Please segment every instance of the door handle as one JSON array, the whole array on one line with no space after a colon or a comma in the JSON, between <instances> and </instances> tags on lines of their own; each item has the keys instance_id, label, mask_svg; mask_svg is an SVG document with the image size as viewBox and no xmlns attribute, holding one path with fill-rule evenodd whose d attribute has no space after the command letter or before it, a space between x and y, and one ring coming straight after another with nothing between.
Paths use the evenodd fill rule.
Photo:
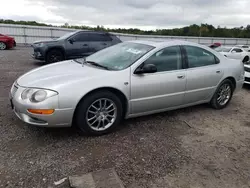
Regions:
<instances>
[{"instance_id":1,"label":"door handle","mask_svg":"<svg viewBox=\"0 0 250 188\"><path fill-rule=\"evenodd\" d=\"M88 46L88 44L83 44L83 46Z\"/></svg>"},{"instance_id":2,"label":"door handle","mask_svg":"<svg viewBox=\"0 0 250 188\"><path fill-rule=\"evenodd\" d=\"M177 78L180 79L184 79L185 77L185 75L178 75Z\"/></svg>"},{"instance_id":3,"label":"door handle","mask_svg":"<svg viewBox=\"0 0 250 188\"><path fill-rule=\"evenodd\" d=\"M217 75L218 74L222 72L219 70L216 71Z\"/></svg>"},{"instance_id":4,"label":"door handle","mask_svg":"<svg viewBox=\"0 0 250 188\"><path fill-rule=\"evenodd\" d=\"M106 43L102 43L104 45L108 45Z\"/></svg>"}]
</instances>

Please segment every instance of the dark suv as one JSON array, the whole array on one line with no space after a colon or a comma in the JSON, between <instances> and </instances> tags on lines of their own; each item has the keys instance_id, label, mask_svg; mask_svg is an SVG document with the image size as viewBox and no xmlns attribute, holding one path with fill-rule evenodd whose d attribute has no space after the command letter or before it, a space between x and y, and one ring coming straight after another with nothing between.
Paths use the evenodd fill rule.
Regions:
<instances>
[{"instance_id":1,"label":"dark suv","mask_svg":"<svg viewBox=\"0 0 250 188\"><path fill-rule=\"evenodd\" d=\"M74 31L76 32L69 33L55 40L35 42L33 45L34 51L33 57L36 59L43 60L47 63L51 63L61 61L66 59L70 59L82 57L90 55L100 50L105 48L116 44L122 41L114 35L109 33L104 32L86 31Z\"/></svg>"}]
</instances>

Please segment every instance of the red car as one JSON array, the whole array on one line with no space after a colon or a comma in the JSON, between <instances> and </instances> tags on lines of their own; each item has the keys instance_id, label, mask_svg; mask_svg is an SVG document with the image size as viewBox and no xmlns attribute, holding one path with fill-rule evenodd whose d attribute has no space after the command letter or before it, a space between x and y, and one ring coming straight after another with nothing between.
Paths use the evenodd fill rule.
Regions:
<instances>
[{"instance_id":1,"label":"red car","mask_svg":"<svg viewBox=\"0 0 250 188\"><path fill-rule=\"evenodd\" d=\"M0 50L3 50L12 48L16 46L16 43L14 38L9 36L0 34Z\"/></svg>"}]
</instances>

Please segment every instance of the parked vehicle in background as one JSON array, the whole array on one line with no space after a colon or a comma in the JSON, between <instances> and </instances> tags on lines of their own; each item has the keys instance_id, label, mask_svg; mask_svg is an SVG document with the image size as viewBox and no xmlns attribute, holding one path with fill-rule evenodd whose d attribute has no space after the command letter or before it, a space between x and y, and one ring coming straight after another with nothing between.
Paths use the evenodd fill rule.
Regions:
<instances>
[{"instance_id":1,"label":"parked vehicle in background","mask_svg":"<svg viewBox=\"0 0 250 188\"><path fill-rule=\"evenodd\" d=\"M244 81L244 72L243 63L237 60L229 59L219 53L208 47L185 41L152 42L148 41L133 41L129 42L124 42L97 52L85 58L70 60L54 64L33 70L18 78L14 83L11 89L11 103L15 113L22 120L27 123L34 125L48 127L65 127L70 126L74 123L77 126L84 132L95 135L99 135L107 133L117 127L123 118L129 118L161 112L203 103L210 103L214 109L221 109L226 107L230 101L233 94L241 89Z\"/></svg>"},{"instance_id":2,"label":"parked vehicle in background","mask_svg":"<svg viewBox=\"0 0 250 188\"><path fill-rule=\"evenodd\" d=\"M0 50L3 50L10 49L16 46L16 43L14 38L6 35L0 34Z\"/></svg>"},{"instance_id":3,"label":"parked vehicle in background","mask_svg":"<svg viewBox=\"0 0 250 188\"><path fill-rule=\"evenodd\" d=\"M210 48L214 49L221 46L221 43L214 43L208 47L210 47Z\"/></svg>"},{"instance_id":4,"label":"parked vehicle in background","mask_svg":"<svg viewBox=\"0 0 250 188\"><path fill-rule=\"evenodd\" d=\"M243 83L247 84L250 84L250 66L249 62L248 62L244 64L245 76L245 82Z\"/></svg>"},{"instance_id":5,"label":"parked vehicle in background","mask_svg":"<svg viewBox=\"0 0 250 188\"><path fill-rule=\"evenodd\" d=\"M69 33L55 40L40 41L33 44L34 52L33 57L36 59L43 60L47 63L52 63L60 61L67 59L70 59L82 57L90 55L100 50L111 46L121 42L121 40L114 35L109 33L104 32L86 31L78 31Z\"/></svg>"},{"instance_id":6,"label":"parked vehicle in background","mask_svg":"<svg viewBox=\"0 0 250 188\"><path fill-rule=\"evenodd\" d=\"M216 50L216 51L222 54L226 57L233 59L237 59L243 62L247 62L249 61L250 53L247 48L234 47L222 46L214 49Z\"/></svg>"},{"instance_id":7,"label":"parked vehicle in background","mask_svg":"<svg viewBox=\"0 0 250 188\"><path fill-rule=\"evenodd\" d=\"M239 48L249 49L250 51L250 46L246 45L237 45L234 47L241 47Z\"/></svg>"}]
</instances>

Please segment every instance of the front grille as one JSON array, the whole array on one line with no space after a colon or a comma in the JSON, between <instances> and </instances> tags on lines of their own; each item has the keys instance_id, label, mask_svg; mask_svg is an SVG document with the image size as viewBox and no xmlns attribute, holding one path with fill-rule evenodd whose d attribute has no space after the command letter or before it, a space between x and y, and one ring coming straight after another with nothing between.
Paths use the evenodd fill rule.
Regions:
<instances>
[{"instance_id":1,"label":"front grille","mask_svg":"<svg viewBox=\"0 0 250 188\"><path fill-rule=\"evenodd\" d=\"M248 82L250 82L250 78L246 77L245 76L245 81Z\"/></svg>"},{"instance_id":2,"label":"front grille","mask_svg":"<svg viewBox=\"0 0 250 188\"><path fill-rule=\"evenodd\" d=\"M250 72L250 67L244 67L244 69L246 72Z\"/></svg>"}]
</instances>

